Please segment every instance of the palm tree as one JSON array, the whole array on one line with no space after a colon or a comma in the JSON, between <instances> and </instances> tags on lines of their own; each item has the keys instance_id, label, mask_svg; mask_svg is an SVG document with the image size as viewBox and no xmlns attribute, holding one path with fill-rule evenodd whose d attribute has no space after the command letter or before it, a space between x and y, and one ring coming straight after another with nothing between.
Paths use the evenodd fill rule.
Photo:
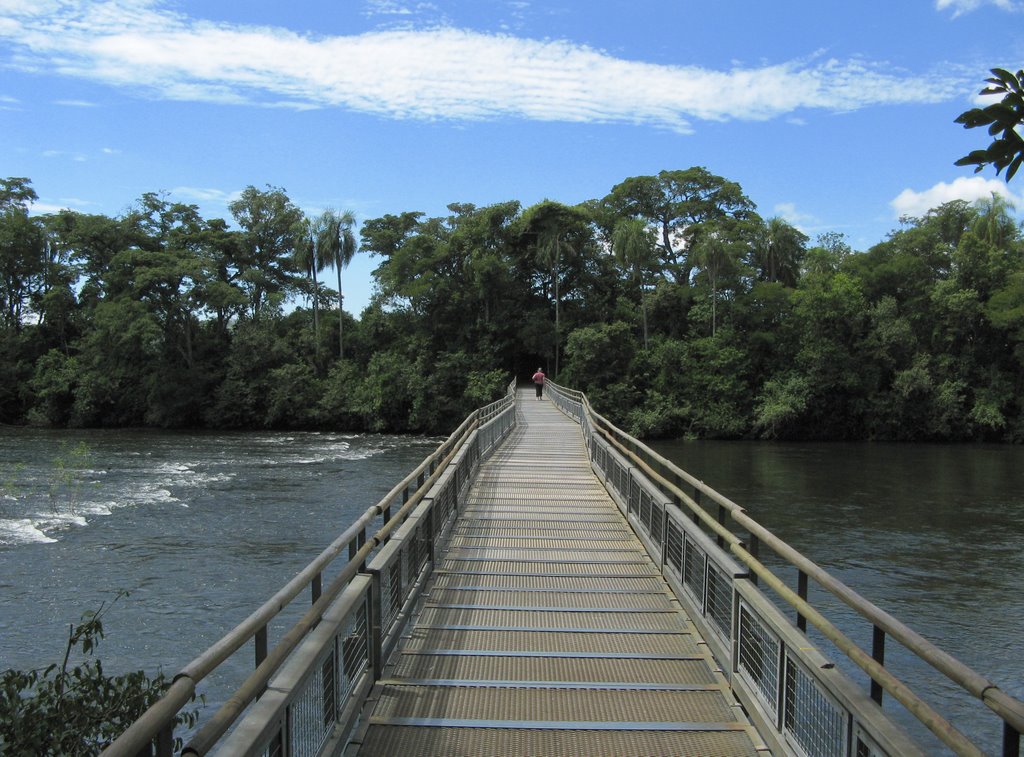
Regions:
<instances>
[{"instance_id":1,"label":"palm tree","mask_svg":"<svg viewBox=\"0 0 1024 757\"><path fill-rule=\"evenodd\" d=\"M712 338L717 334L717 300L721 281L737 268L743 244L729 237L729 228L712 227L706 229L692 250L692 260L706 277L711 290L712 320Z\"/></svg>"},{"instance_id":2,"label":"palm tree","mask_svg":"<svg viewBox=\"0 0 1024 757\"><path fill-rule=\"evenodd\" d=\"M642 314L644 349L648 349L648 327L645 288L645 272L655 265L655 245L652 231L642 219L628 218L620 221L616 224L612 236L612 248L619 262L625 270L631 273L637 281Z\"/></svg>"},{"instance_id":3,"label":"palm tree","mask_svg":"<svg viewBox=\"0 0 1024 757\"><path fill-rule=\"evenodd\" d=\"M564 231L556 226L550 226L542 235L539 242L538 251L540 261L550 267L553 284L553 290L555 306L555 337L554 376L559 376L560 330L560 300L559 285L563 243L562 236Z\"/></svg>"},{"instance_id":4,"label":"palm tree","mask_svg":"<svg viewBox=\"0 0 1024 757\"><path fill-rule=\"evenodd\" d=\"M1015 207L1005 196L992 192L989 199L983 199L976 202L974 207L978 213L974 228L979 237L1001 250L1006 250L1010 242L1016 235L1017 229L1011 214Z\"/></svg>"},{"instance_id":5,"label":"palm tree","mask_svg":"<svg viewBox=\"0 0 1024 757\"><path fill-rule=\"evenodd\" d=\"M779 282L791 288L796 287L808 237L786 221L778 216L769 219L759 231L755 248L755 256L763 277L770 282Z\"/></svg>"},{"instance_id":6,"label":"palm tree","mask_svg":"<svg viewBox=\"0 0 1024 757\"><path fill-rule=\"evenodd\" d=\"M560 315L563 280L572 271L571 264L585 245L589 231L587 215L580 209L564 205L555 201L545 200L526 210L522 217L522 232L527 240L526 244L533 250L533 261L541 278L550 281L550 290L545 290L545 296L550 291L555 305L554 352L552 360L554 367L553 376L556 380L559 374L561 331Z\"/></svg>"},{"instance_id":7,"label":"palm tree","mask_svg":"<svg viewBox=\"0 0 1024 757\"><path fill-rule=\"evenodd\" d=\"M338 282L339 338L339 359L343 358L343 323L344 319L343 306L342 275L343 270L351 261L358 249L353 229L355 217L349 210L339 213L333 210L326 210L319 218L320 232L317 247L322 260L336 269Z\"/></svg>"},{"instance_id":8,"label":"palm tree","mask_svg":"<svg viewBox=\"0 0 1024 757\"><path fill-rule=\"evenodd\" d=\"M314 340L319 351L319 285L317 274L324 269L325 263L318 253L318 240L320 233L320 217L315 219L307 217L301 223L301 232L297 236L294 258L297 266L306 272L307 276L312 282L312 292L311 296L314 321Z\"/></svg>"}]
</instances>

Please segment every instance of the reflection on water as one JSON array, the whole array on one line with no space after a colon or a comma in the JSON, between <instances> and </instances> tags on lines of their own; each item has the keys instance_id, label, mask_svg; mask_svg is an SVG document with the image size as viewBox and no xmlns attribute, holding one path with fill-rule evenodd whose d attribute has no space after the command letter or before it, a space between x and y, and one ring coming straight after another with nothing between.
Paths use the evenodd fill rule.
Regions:
<instances>
[{"instance_id":1,"label":"reflection on water","mask_svg":"<svg viewBox=\"0 0 1024 757\"><path fill-rule=\"evenodd\" d=\"M1024 699L1024 598L1019 578L1024 570L1024 452L1020 447L870 444L864 443L804 444L676 442L653 445L660 453L746 509L749 515L858 592L1016 697ZM996 752L1002 727L982 704L956 709L954 723ZM895 662L929 679L920 694L935 705L949 701L948 685L915 663L895 657ZM844 609L838 611L848 635L870 650L871 627Z\"/></svg>"}]
</instances>

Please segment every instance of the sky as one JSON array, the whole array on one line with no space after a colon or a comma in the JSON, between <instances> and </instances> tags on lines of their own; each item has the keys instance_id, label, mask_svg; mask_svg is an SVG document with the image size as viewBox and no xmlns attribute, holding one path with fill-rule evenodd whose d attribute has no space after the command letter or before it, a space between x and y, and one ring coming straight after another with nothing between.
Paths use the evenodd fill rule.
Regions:
<instances>
[{"instance_id":1,"label":"sky","mask_svg":"<svg viewBox=\"0 0 1024 757\"><path fill-rule=\"evenodd\" d=\"M990 67L1024 68L1024 0L455 0L0 0L0 177L28 177L39 197L34 214L69 209L117 217L149 191L198 206L204 218L231 218L227 205L247 186L281 188L310 216L329 208L352 211L359 221L410 211L445 217L449 203L485 205L516 199L525 207L548 198L569 204L602 197L625 178L699 166L740 185L763 217L782 216L810 236L839 231L855 250L866 250L898 228L900 216L918 216L948 199L979 199L997 191L1024 210L1024 178L1005 184L990 167L978 174L953 162L990 141L982 129L965 130L953 119L976 104ZM372 272L380 259L359 253L344 275L346 310L357 316L372 296Z\"/></svg>"}]
</instances>

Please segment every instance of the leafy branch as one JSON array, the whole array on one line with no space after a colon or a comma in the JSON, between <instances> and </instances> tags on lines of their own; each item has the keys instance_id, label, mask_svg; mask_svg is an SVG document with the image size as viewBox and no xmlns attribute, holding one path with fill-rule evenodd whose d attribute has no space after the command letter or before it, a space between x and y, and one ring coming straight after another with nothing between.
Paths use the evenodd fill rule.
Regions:
<instances>
[{"instance_id":1,"label":"leafy branch","mask_svg":"<svg viewBox=\"0 0 1024 757\"><path fill-rule=\"evenodd\" d=\"M987 149L974 151L956 161L957 166L976 165L975 173L980 172L984 166L991 164L996 168L997 176L1005 167L1007 182L1011 179L1024 161L1024 139L1017 130L1024 122L1024 70L1020 70L1015 74L995 67L991 72L993 76L985 80L990 85L979 91L982 96L1004 95L1000 101L981 108L974 108L963 113L954 120L968 129L987 126L989 135L995 137Z\"/></svg>"},{"instance_id":2,"label":"leafy branch","mask_svg":"<svg viewBox=\"0 0 1024 757\"><path fill-rule=\"evenodd\" d=\"M71 626L62 662L42 669L23 671L10 669L0 673L0 755L91 755L99 753L163 695L171 682L161 672L151 678L142 670L114 676L105 675L100 659L94 657L99 641L104 637L103 618L113 603L128 593L121 591L110 604L102 603L98 610L83 613L81 624ZM198 708L179 715L177 723L190 728L198 721ZM76 649L87 659L71 668L71 659Z\"/></svg>"}]
</instances>

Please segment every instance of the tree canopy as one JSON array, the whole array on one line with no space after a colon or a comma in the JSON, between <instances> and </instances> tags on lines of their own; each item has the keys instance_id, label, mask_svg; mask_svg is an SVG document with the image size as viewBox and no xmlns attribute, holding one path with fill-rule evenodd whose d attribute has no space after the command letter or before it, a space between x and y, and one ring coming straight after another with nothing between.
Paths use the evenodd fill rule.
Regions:
<instances>
[{"instance_id":1,"label":"tree canopy","mask_svg":"<svg viewBox=\"0 0 1024 757\"><path fill-rule=\"evenodd\" d=\"M918 218L906 218L883 242L855 252L840 233L823 233L814 240L781 218L762 219L739 185L700 167L624 179L604 195L573 206L548 199L526 208L514 200L483 207L453 202L441 217L410 210L356 222L342 210L306 218L281 188L248 188L230 208L233 220L203 218L196 207L149 192L118 218L78 213L32 214L36 194L29 179L12 177L0 183L0 422L70 426L141 426L212 428L337 428L355 431L447 432L471 409L498 396L512 375L524 380L541 364L553 379L586 391L602 414L641 436L1024 441L1024 239L1004 199L947 203ZM356 253L376 260L374 296L361 315L341 308L341 271ZM335 268L337 291L319 274Z\"/></svg>"}]
</instances>

